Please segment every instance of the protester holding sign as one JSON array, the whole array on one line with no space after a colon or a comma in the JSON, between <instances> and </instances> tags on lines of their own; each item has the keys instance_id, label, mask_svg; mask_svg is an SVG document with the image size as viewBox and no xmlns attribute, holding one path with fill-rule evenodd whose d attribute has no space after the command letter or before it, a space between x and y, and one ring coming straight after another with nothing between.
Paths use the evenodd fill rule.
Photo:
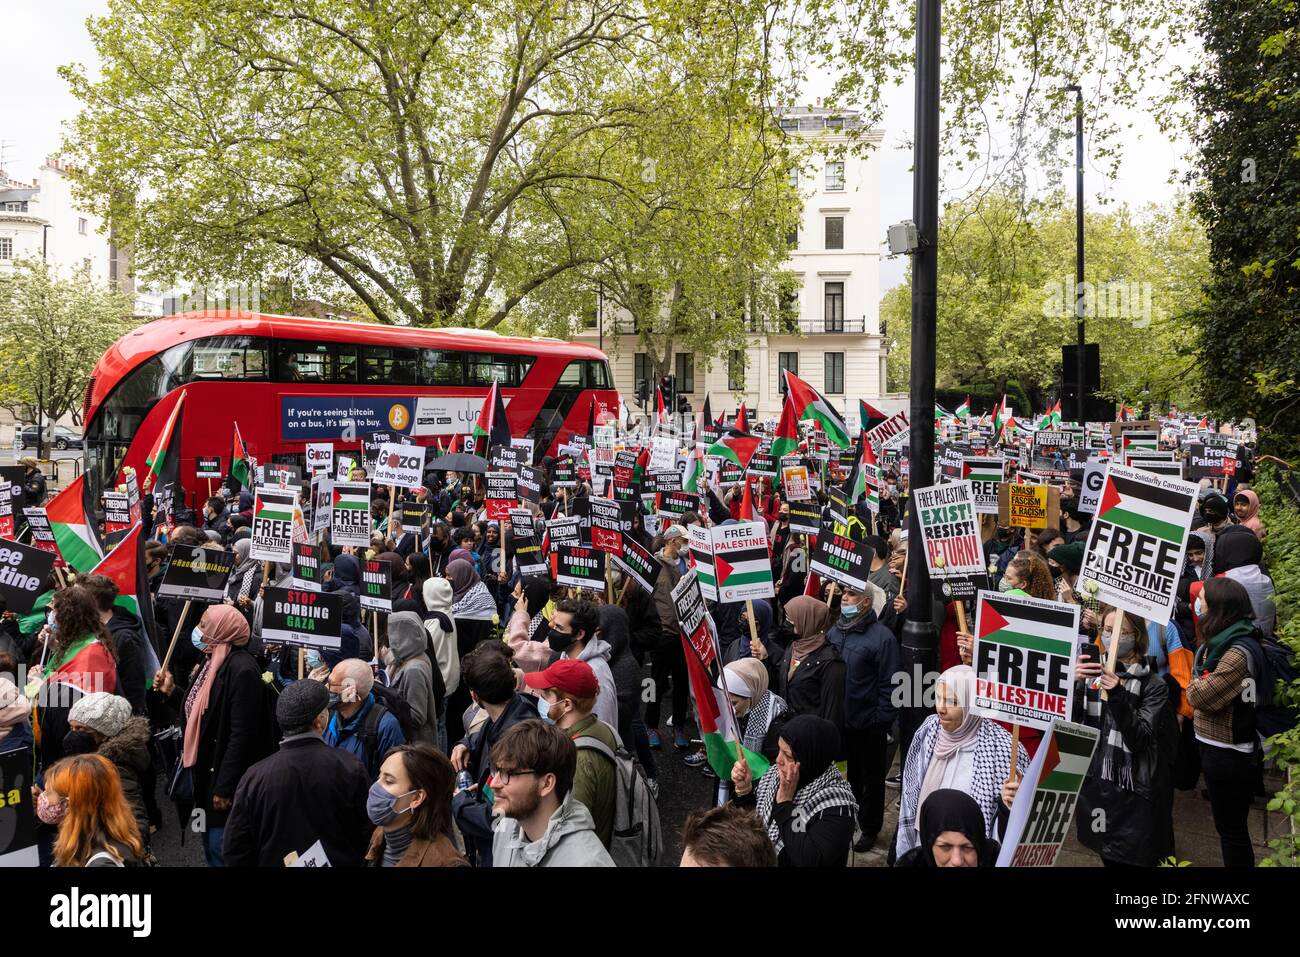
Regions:
<instances>
[{"instance_id":1,"label":"protester holding sign","mask_svg":"<svg viewBox=\"0 0 1300 957\"><path fill-rule=\"evenodd\" d=\"M1015 774L1011 768L1012 736L994 721L980 717L973 709L976 681L974 668L959 664L940 675L935 687L936 714L927 718L914 735L905 762L895 850L898 860L920 843L919 810L933 792L943 788L956 788L974 797L984 817L986 837L998 838L1000 821L1005 824L1014 794L1015 779L1026 770L1030 757L1023 745L1017 745Z\"/></svg>"},{"instance_id":2,"label":"protester holding sign","mask_svg":"<svg viewBox=\"0 0 1300 957\"><path fill-rule=\"evenodd\" d=\"M1115 672L1105 672L1100 660L1081 661L1076 672L1084 681L1097 681L1108 697L1100 703L1100 740L1079 794L1076 816L1079 842L1097 852L1105 866L1153 866L1173 854L1173 767L1179 733L1168 683L1156 673L1154 659L1149 657L1146 626L1133 615L1113 609L1106 614L1100 634L1107 647L1114 634L1115 616L1121 616Z\"/></svg>"}]
</instances>

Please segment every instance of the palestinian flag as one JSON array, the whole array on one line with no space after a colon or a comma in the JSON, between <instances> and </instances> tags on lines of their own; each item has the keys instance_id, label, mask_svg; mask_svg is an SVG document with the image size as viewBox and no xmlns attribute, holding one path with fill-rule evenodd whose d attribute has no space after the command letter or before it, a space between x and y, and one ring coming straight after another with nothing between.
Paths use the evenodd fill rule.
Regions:
<instances>
[{"instance_id":1,"label":"palestinian flag","mask_svg":"<svg viewBox=\"0 0 1300 957\"><path fill-rule=\"evenodd\" d=\"M740 405L736 415L734 427L737 431L744 432L749 432L747 412L743 401Z\"/></svg>"},{"instance_id":2,"label":"palestinian flag","mask_svg":"<svg viewBox=\"0 0 1300 957\"><path fill-rule=\"evenodd\" d=\"M1040 431L1049 430L1060 426L1062 418L1059 399L1045 414L1038 422L1036 428Z\"/></svg>"},{"instance_id":3,"label":"palestinian flag","mask_svg":"<svg viewBox=\"0 0 1300 957\"><path fill-rule=\"evenodd\" d=\"M704 429L713 425L713 421L711 413L710 399L707 393L695 424L695 440L698 441L703 430Z\"/></svg>"},{"instance_id":4,"label":"palestinian flag","mask_svg":"<svg viewBox=\"0 0 1300 957\"><path fill-rule=\"evenodd\" d=\"M143 492L147 493L154 484L162 486L175 485L179 479L180 449L181 432L180 423L182 409L187 390L182 390L173 407L166 423L151 451L145 460L149 473L146 477Z\"/></svg>"},{"instance_id":5,"label":"palestinian flag","mask_svg":"<svg viewBox=\"0 0 1300 957\"><path fill-rule=\"evenodd\" d=\"M756 784L771 766L764 757L741 747L735 717L725 691L717 685L724 683L712 622L707 616L700 627L709 633L701 639L707 643L708 661L703 661L694 643L684 634L680 635L684 648L692 694L695 700L697 716L709 765L721 779L728 780L737 759L737 747L741 749Z\"/></svg>"},{"instance_id":6,"label":"palestinian flag","mask_svg":"<svg viewBox=\"0 0 1300 957\"><path fill-rule=\"evenodd\" d=\"M103 559L104 553L99 537L93 506L87 502L88 490L84 474L79 476L52 499L46 507L47 516L59 551L65 562L78 572L83 573L93 568Z\"/></svg>"},{"instance_id":7,"label":"palestinian flag","mask_svg":"<svg viewBox=\"0 0 1300 957\"><path fill-rule=\"evenodd\" d=\"M656 430L664 425L667 420L662 390L660 386L656 384Z\"/></svg>"},{"instance_id":8,"label":"palestinian flag","mask_svg":"<svg viewBox=\"0 0 1300 957\"><path fill-rule=\"evenodd\" d=\"M1001 441L1007 425L1005 415L1006 398L1005 393L1001 400L995 407L993 414L993 424L994 434L993 443L996 444Z\"/></svg>"},{"instance_id":9,"label":"palestinian flag","mask_svg":"<svg viewBox=\"0 0 1300 957\"><path fill-rule=\"evenodd\" d=\"M783 456L796 454L799 447L799 435L797 425L797 417L793 406L788 397L783 404L782 413L772 440L770 453L778 467L778 484L780 480L780 460Z\"/></svg>"},{"instance_id":10,"label":"palestinian flag","mask_svg":"<svg viewBox=\"0 0 1300 957\"><path fill-rule=\"evenodd\" d=\"M827 400L815 389L788 370L784 370L787 392L786 401L793 404L797 419L802 420L810 420L822 429L830 441L839 448L850 448L851 444L844 421Z\"/></svg>"},{"instance_id":11,"label":"palestinian flag","mask_svg":"<svg viewBox=\"0 0 1300 957\"><path fill-rule=\"evenodd\" d=\"M477 444L480 439L485 439L484 450L497 446L509 446L511 442L510 428L498 382L494 380L481 409L471 435Z\"/></svg>"},{"instance_id":12,"label":"palestinian flag","mask_svg":"<svg viewBox=\"0 0 1300 957\"><path fill-rule=\"evenodd\" d=\"M747 478L743 485L742 501L740 507L740 521L747 522L754 521L755 517L751 481Z\"/></svg>"},{"instance_id":13,"label":"palestinian flag","mask_svg":"<svg viewBox=\"0 0 1300 957\"><path fill-rule=\"evenodd\" d=\"M845 499L847 505L853 505L867 490L867 461L874 467L875 463L874 454L865 438L865 433L860 433L858 439L858 448L853 467L844 485ZM878 510L878 496L874 510Z\"/></svg>"},{"instance_id":14,"label":"palestinian flag","mask_svg":"<svg viewBox=\"0 0 1300 957\"><path fill-rule=\"evenodd\" d=\"M700 443L696 443L695 450L687 470L687 474L683 484L683 491L699 494L699 483L704 477L704 457L703 448Z\"/></svg>"},{"instance_id":15,"label":"palestinian flag","mask_svg":"<svg viewBox=\"0 0 1300 957\"><path fill-rule=\"evenodd\" d=\"M145 674L150 684L160 665L157 655L159 643L147 569L146 552L147 540L143 534L143 524L138 522L123 540L93 569L92 574L103 575L113 580L119 592L114 605L135 616L147 640L145 647Z\"/></svg>"},{"instance_id":16,"label":"palestinian flag","mask_svg":"<svg viewBox=\"0 0 1300 957\"><path fill-rule=\"evenodd\" d=\"M1182 544L1187 534L1191 511L1196 499L1194 495L1129 478L1119 473L1127 471L1113 466L1108 472L1096 518L1178 545Z\"/></svg>"},{"instance_id":17,"label":"palestinian flag","mask_svg":"<svg viewBox=\"0 0 1300 957\"><path fill-rule=\"evenodd\" d=\"M962 419L969 417L971 409L970 408L970 397L968 395L963 403L958 406L955 411L954 414L957 418Z\"/></svg>"},{"instance_id":18,"label":"palestinian flag","mask_svg":"<svg viewBox=\"0 0 1300 957\"><path fill-rule=\"evenodd\" d=\"M717 585L719 588L772 582L771 556L765 547L756 549L728 551L725 558L722 553L715 553L714 565Z\"/></svg>"},{"instance_id":19,"label":"palestinian flag","mask_svg":"<svg viewBox=\"0 0 1300 957\"><path fill-rule=\"evenodd\" d=\"M994 457L964 457L962 467L962 480L967 481L1000 483L1004 480L1003 459Z\"/></svg>"},{"instance_id":20,"label":"palestinian flag","mask_svg":"<svg viewBox=\"0 0 1300 957\"><path fill-rule=\"evenodd\" d=\"M746 468L750 460L762 441L759 436L754 435L732 428L722 435L707 451L706 455L717 455L733 463L742 469Z\"/></svg>"},{"instance_id":21,"label":"palestinian flag","mask_svg":"<svg viewBox=\"0 0 1300 957\"><path fill-rule=\"evenodd\" d=\"M1053 428L1059 428L1062 423L1062 413L1060 400L1058 399L1051 412L1051 420Z\"/></svg>"},{"instance_id":22,"label":"palestinian flag","mask_svg":"<svg viewBox=\"0 0 1300 957\"><path fill-rule=\"evenodd\" d=\"M982 592L979 597L977 635L980 640L988 639L1003 645L1012 645L1028 651L1039 651L1066 657L1072 656L1077 633L1076 625L1077 607L1058 602L1052 602L1017 596L996 596L989 592Z\"/></svg>"},{"instance_id":23,"label":"palestinian flag","mask_svg":"<svg viewBox=\"0 0 1300 957\"><path fill-rule=\"evenodd\" d=\"M1208 416L1201 419L1197 427L1200 429L1208 429Z\"/></svg>"},{"instance_id":24,"label":"palestinian flag","mask_svg":"<svg viewBox=\"0 0 1300 957\"><path fill-rule=\"evenodd\" d=\"M280 521L293 523L295 518L293 503L294 497L292 493L275 493L263 494L259 492L255 497L253 510L254 520Z\"/></svg>"},{"instance_id":25,"label":"palestinian flag","mask_svg":"<svg viewBox=\"0 0 1300 957\"><path fill-rule=\"evenodd\" d=\"M369 512L371 502L368 494L362 494L352 490L342 491L337 482L334 487L332 498L332 507L336 509Z\"/></svg>"},{"instance_id":26,"label":"palestinian flag","mask_svg":"<svg viewBox=\"0 0 1300 957\"><path fill-rule=\"evenodd\" d=\"M236 494L244 487L252 488L253 467L251 458L243 441L237 421L235 422L232 442L231 463L229 474L225 484Z\"/></svg>"},{"instance_id":27,"label":"palestinian flag","mask_svg":"<svg viewBox=\"0 0 1300 957\"><path fill-rule=\"evenodd\" d=\"M882 412L860 398L859 402L860 414L860 431L869 432L890 418L888 414Z\"/></svg>"}]
</instances>

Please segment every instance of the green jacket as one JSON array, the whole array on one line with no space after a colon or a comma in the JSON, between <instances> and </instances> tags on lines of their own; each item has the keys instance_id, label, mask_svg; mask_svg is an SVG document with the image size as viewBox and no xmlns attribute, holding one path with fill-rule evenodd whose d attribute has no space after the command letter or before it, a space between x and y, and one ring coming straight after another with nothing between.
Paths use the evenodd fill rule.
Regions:
<instances>
[{"instance_id":1,"label":"green jacket","mask_svg":"<svg viewBox=\"0 0 1300 957\"><path fill-rule=\"evenodd\" d=\"M595 832L606 849L610 846L615 817L617 790L616 768L613 762L599 751L591 747L579 747L573 789L573 797L588 809L593 819ZM616 733L593 714L565 730L571 739L591 737L606 745L612 751L616 751L618 746Z\"/></svg>"}]
</instances>

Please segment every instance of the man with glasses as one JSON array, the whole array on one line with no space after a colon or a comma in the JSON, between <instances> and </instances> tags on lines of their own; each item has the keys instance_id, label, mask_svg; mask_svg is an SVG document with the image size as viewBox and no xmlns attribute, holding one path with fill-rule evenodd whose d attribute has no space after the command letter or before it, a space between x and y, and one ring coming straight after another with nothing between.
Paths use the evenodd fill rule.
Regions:
<instances>
[{"instance_id":1,"label":"man with glasses","mask_svg":"<svg viewBox=\"0 0 1300 957\"><path fill-rule=\"evenodd\" d=\"M615 867L595 831L589 810L575 799L572 789L577 760L576 747L563 730L539 720L528 720L512 726L496 743L491 751L494 828L491 863L495 867Z\"/></svg>"}]
</instances>

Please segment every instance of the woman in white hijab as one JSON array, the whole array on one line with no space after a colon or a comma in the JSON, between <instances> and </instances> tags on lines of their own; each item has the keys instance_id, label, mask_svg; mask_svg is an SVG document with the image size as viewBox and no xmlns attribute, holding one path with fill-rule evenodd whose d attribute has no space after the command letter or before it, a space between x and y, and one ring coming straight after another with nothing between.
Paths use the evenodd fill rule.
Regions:
<instances>
[{"instance_id":1,"label":"woman in white hijab","mask_svg":"<svg viewBox=\"0 0 1300 957\"><path fill-rule=\"evenodd\" d=\"M764 662L747 656L726 664L720 684L727 692L739 723L744 747L751 751L762 754L770 761L774 761L777 749L776 736L768 734L774 722L788 710L785 702L777 695L769 690L769 677Z\"/></svg>"},{"instance_id":2,"label":"woman in white hijab","mask_svg":"<svg viewBox=\"0 0 1300 957\"><path fill-rule=\"evenodd\" d=\"M997 838L1000 816L1005 821L1018 781L1030 763L1025 746L1017 744L1017 770L1013 781L1010 768L1011 735L1001 726L972 712L976 675L969 665L957 665L942 673L936 684L936 714L927 718L913 737L904 768L895 857L900 858L919 843L919 810L933 791L950 788L966 792L977 802L985 818L987 837Z\"/></svg>"}]
</instances>

